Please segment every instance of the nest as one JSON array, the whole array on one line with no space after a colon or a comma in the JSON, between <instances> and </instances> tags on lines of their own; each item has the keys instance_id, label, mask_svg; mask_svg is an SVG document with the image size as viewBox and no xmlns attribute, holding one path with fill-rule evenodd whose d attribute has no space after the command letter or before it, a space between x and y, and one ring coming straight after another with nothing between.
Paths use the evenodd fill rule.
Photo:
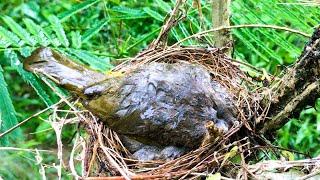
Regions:
<instances>
[{"instance_id":1,"label":"nest","mask_svg":"<svg viewBox=\"0 0 320 180\"><path fill-rule=\"evenodd\" d=\"M132 155L126 150L116 132L113 131L98 121L95 117L90 114L86 114L87 119L83 121L87 131L90 135L89 140L86 145L86 150L84 163L85 176L120 176L127 179L152 178L176 178L195 177L209 173L218 171L229 166L236 169L236 165L231 165L227 159L232 158L229 153L232 151L238 152L239 150L248 154L248 150L252 145L248 137L250 135L254 125L250 120L254 117L265 117L264 111L259 102L261 99L258 91L251 92L255 85L240 69L239 62L233 60L227 57L224 53L224 49L215 48L185 47L168 47L164 48L149 49L142 52L135 57L130 59L124 63L117 66L114 70L119 72L128 73L145 63L155 62L177 63L175 62L185 61L198 64L207 69L211 74L213 80L217 81L226 88L236 101L236 106L238 110L238 119L240 123L236 124L222 137L215 139L215 141L204 145L176 159L169 161L148 161L140 162L132 158ZM238 133L242 133L241 137Z\"/></svg>"},{"instance_id":2,"label":"nest","mask_svg":"<svg viewBox=\"0 0 320 180\"><path fill-rule=\"evenodd\" d=\"M113 71L124 73L129 73L145 63L155 62L176 63L181 61L185 61L201 65L210 72L213 80L218 82L227 89L235 101L238 112L237 117L239 123L235 124L223 137L219 137L203 145L197 149L189 152L178 158L168 161L160 161L162 160L140 162L132 158L132 154L125 148L116 132L112 131L89 112L78 112L74 105L67 100L63 99L75 112L76 117L80 124L86 131L87 137L83 138L78 135L75 141L73 149L70 156L69 166L74 177L88 179L98 179L99 176L103 179L183 179L188 178L192 179L218 172L228 177L241 178L247 179L249 174L253 178L260 171L262 166L269 166L265 164L249 165L245 164L249 160L260 160L257 156L259 149L269 149L276 154L276 152L284 149L276 149L255 132L259 125L263 123L266 118L269 109L268 105L262 105L262 101L267 97L272 98L264 94L265 90L261 83L254 80L245 74L240 68L244 66L251 68L250 65L234 60L225 55L225 48L182 47L177 45L167 46L163 41L172 27L179 21L180 17L176 17L177 13L177 5L164 25L158 38L145 50L141 52L135 57L131 58L114 68ZM75 169L75 154L81 154L80 163L82 166L82 174L80 177ZM291 163L280 162L270 162L272 167L275 163L277 168L284 169L291 165ZM294 162L302 167L306 164L309 166L316 167L317 160L311 160L307 162ZM62 143L58 141L58 145L60 154L60 161L62 161ZM307 172L312 172L313 168L309 168Z\"/></svg>"},{"instance_id":3,"label":"nest","mask_svg":"<svg viewBox=\"0 0 320 180\"><path fill-rule=\"evenodd\" d=\"M155 62L176 63L182 61L188 62L200 65L206 69L210 73L213 80L218 82L227 89L235 101L238 112L237 118L239 122L234 125L223 137L219 137L184 155L176 159L169 161L148 161L140 162L134 159L128 150L126 150L116 132L113 131L101 123L92 115L89 112L82 121L85 128L89 135L85 150L83 177L99 176L106 177L111 176L115 178L124 179L152 179L193 178L220 171L226 168L236 170L229 173L229 177L241 176L247 172L238 173L241 167L233 164L228 161L241 151L241 162L245 163L245 158L252 154L252 145L257 144L256 140L252 141L250 139L256 139L254 132L256 125L256 119L262 121L266 118L267 112L267 108L261 106L261 101L263 97L263 90L257 82L247 76L240 68L240 66L246 66L250 68L250 65L237 61L228 57L225 53L228 47L222 48L182 47L177 44L170 46L166 46L166 38L171 28L177 24L183 17L179 16L178 11L179 1L168 19L163 26L158 38L149 45L149 48L141 52L137 56L128 59L123 63L115 67L113 71L124 73L129 73L145 63Z\"/></svg>"},{"instance_id":4,"label":"nest","mask_svg":"<svg viewBox=\"0 0 320 180\"><path fill-rule=\"evenodd\" d=\"M230 177L247 179L249 175L255 178L257 173L264 173L263 168L276 165L276 168L284 170L293 166L300 166L303 170L312 173L317 173L316 169L318 160L314 159L302 161L289 162L285 161L276 161L260 163L253 165L247 165L248 160L259 161L258 154L260 149L271 149L271 152L275 154L283 149L272 146L256 133L259 129L257 123L263 123L268 113L268 106L263 106L262 102L265 97L265 90L261 84L248 76L241 70L241 66L250 66L232 59L225 55L226 48L178 47L180 46L151 46L146 50L141 52L135 57L129 59L116 67L113 71L125 73L129 73L145 63L155 62L175 63L183 61L201 65L210 72L213 80L218 82L227 89L235 101L238 112L237 118L239 122L232 127L223 137L218 137L213 141L211 141L194 150L189 152L178 158L168 161L157 160L140 162L132 158L132 154L125 148L117 133L107 127L88 111L78 111L79 108L76 107L77 101L72 103L61 95L61 100L58 104L66 103L73 111L74 116L68 119L62 116L55 114L59 111L65 113L65 110L60 110L55 106L52 117L56 118L51 124L57 135L58 151L58 157L62 166L62 151L61 132L63 124L78 122L85 131L87 136L81 136L78 134L74 141L74 145L70 155L69 166L74 178L95 179L99 177L103 179L175 179L196 178L210 174L221 173L225 176ZM82 172L80 176L75 169L76 164L82 165ZM78 154L82 157L78 159L74 156ZM309 169L303 169L305 164ZM58 172L61 178L61 169ZM72 112L67 111L68 115ZM46 83L51 87L50 83Z\"/></svg>"}]
</instances>

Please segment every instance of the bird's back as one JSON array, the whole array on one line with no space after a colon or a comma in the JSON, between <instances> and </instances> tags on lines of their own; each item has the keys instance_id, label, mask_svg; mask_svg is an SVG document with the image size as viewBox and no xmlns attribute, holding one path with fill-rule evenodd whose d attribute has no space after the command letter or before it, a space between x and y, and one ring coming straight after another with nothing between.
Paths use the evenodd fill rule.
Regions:
<instances>
[{"instance_id":1,"label":"bird's back","mask_svg":"<svg viewBox=\"0 0 320 180\"><path fill-rule=\"evenodd\" d=\"M211 80L210 74L203 68L199 65L193 65L189 63L178 63L174 64L162 63L150 63L139 68L127 76L120 87L120 97L119 106L116 112L119 119L115 120L111 120L112 127L119 132L136 138L147 143L151 142L163 145L173 145L191 147L198 146L206 133L205 124L209 121L213 121L217 127L223 130L227 130L234 120L230 110L233 108L232 100L226 89L216 82Z\"/></svg>"}]
</instances>

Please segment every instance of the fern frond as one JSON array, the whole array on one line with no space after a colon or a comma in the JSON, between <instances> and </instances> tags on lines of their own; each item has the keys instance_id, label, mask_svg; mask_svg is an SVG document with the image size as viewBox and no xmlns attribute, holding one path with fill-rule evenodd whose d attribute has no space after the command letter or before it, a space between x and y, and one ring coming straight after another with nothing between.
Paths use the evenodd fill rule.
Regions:
<instances>
[{"instance_id":1,"label":"fern frond","mask_svg":"<svg viewBox=\"0 0 320 180\"><path fill-rule=\"evenodd\" d=\"M25 71L22 66L22 64L19 59L17 53L9 49L8 49L4 51L4 53L5 57L9 59L12 67L16 70L23 79L25 81L31 85L39 96L46 104L48 106L52 105L53 103L50 97L47 93L42 84L36 79L34 75L30 73ZM26 56L31 54L30 50L24 48L24 51L22 51L22 54Z\"/></svg>"},{"instance_id":2,"label":"fern frond","mask_svg":"<svg viewBox=\"0 0 320 180\"><path fill-rule=\"evenodd\" d=\"M4 39L5 38L0 37L0 48L6 48L10 46L12 44Z\"/></svg>"},{"instance_id":3,"label":"fern frond","mask_svg":"<svg viewBox=\"0 0 320 180\"><path fill-rule=\"evenodd\" d=\"M48 19L54 32L55 32L58 39L62 44L65 47L69 47L69 42L67 38L64 30L60 21L56 16L52 15L50 15Z\"/></svg>"},{"instance_id":4,"label":"fern frond","mask_svg":"<svg viewBox=\"0 0 320 180\"><path fill-rule=\"evenodd\" d=\"M6 82L5 82L3 74L3 70L0 64L0 114L0 132L2 133L18 123L18 121L15 114L15 110L8 91ZM9 141L7 140L13 140L13 142L23 139L22 133L20 129L18 128L11 133L7 136L0 138L0 146L3 146L8 145Z\"/></svg>"},{"instance_id":5,"label":"fern frond","mask_svg":"<svg viewBox=\"0 0 320 180\"><path fill-rule=\"evenodd\" d=\"M103 58L101 58L97 56L87 52L88 51L72 49L71 48L67 51L69 52L78 58L83 62L89 65L94 69L104 72L112 68L113 67L110 63L109 59Z\"/></svg>"},{"instance_id":6,"label":"fern frond","mask_svg":"<svg viewBox=\"0 0 320 180\"><path fill-rule=\"evenodd\" d=\"M7 16L3 16L2 18L7 25L12 31L13 32L20 38L29 45L33 46L37 44L36 43L35 39L31 37L30 33L28 32L22 27L11 18L12 17Z\"/></svg>"},{"instance_id":7,"label":"fern frond","mask_svg":"<svg viewBox=\"0 0 320 180\"><path fill-rule=\"evenodd\" d=\"M291 63L298 57L306 39L303 37L299 37L291 33L271 31L267 29L237 29L232 31L237 42L235 57L245 56L245 58L256 62L255 65L262 64L272 72L277 64L284 64ZM319 16L319 11L317 7L305 7L297 5L288 5L277 3L277 0L266 1L246 0L236 0L232 2L232 15L231 20L234 25L247 24L270 24L297 29L303 32L311 33L314 27L319 23L319 19L315 18L317 13ZM269 63L265 63L267 58Z\"/></svg>"},{"instance_id":8,"label":"fern frond","mask_svg":"<svg viewBox=\"0 0 320 180\"><path fill-rule=\"evenodd\" d=\"M71 37L72 47L76 49L80 49L82 44L82 36L81 36L79 31L72 31L71 33Z\"/></svg>"},{"instance_id":9,"label":"fern frond","mask_svg":"<svg viewBox=\"0 0 320 180\"><path fill-rule=\"evenodd\" d=\"M43 46L48 46L50 44L50 40L48 36L45 32L42 27L34 23L31 19L25 18L23 20L26 26L28 31L32 34L38 43Z\"/></svg>"},{"instance_id":10,"label":"fern frond","mask_svg":"<svg viewBox=\"0 0 320 180\"><path fill-rule=\"evenodd\" d=\"M24 45L24 41L20 40L20 38L15 34L11 32L5 28L1 26L0 27L0 37L6 41L6 42L11 44L12 46L16 47L20 47Z\"/></svg>"}]
</instances>

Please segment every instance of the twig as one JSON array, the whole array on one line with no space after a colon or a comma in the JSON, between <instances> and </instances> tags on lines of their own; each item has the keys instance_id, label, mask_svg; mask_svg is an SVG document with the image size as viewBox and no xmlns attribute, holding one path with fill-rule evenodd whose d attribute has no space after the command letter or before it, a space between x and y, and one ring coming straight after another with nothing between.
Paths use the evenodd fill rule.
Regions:
<instances>
[{"instance_id":1,"label":"twig","mask_svg":"<svg viewBox=\"0 0 320 180\"><path fill-rule=\"evenodd\" d=\"M319 174L320 174L320 169L317 170L309 174L302 177L298 178L298 180L306 180Z\"/></svg>"},{"instance_id":2,"label":"twig","mask_svg":"<svg viewBox=\"0 0 320 180\"><path fill-rule=\"evenodd\" d=\"M171 12L169 17L168 19L162 27L162 28L157 38L150 46L151 50L152 49L156 48L159 44L167 35L171 28L175 25L177 20L176 21L175 17L177 14L180 6L182 2L182 0L177 0L175 6Z\"/></svg>"},{"instance_id":3,"label":"twig","mask_svg":"<svg viewBox=\"0 0 320 180\"><path fill-rule=\"evenodd\" d=\"M57 169L58 173L58 179L60 180L62 176L62 172L63 158L63 146L61 138L62 129L65 121L65 119L64 119L57 121L58 117L56 115L56 110L54 110L54 112L50 119L53 119L50 122L50 124L54 130L56 135L56 139L58 151L57 152L57 156L59 160L59 165L54 167Z\"/></svg>"},{"instance_id":4,"label":"twig","mask_svg":"<svg viewBox=\"0 0 320 180\"><path fill-rule=\"evenodd\" d=\"M272 120L265 123L263 128L259 131L263 134L265 134L267 131L270 132L270 130L279 128L283 122L283 120L290 116L288 115L293 112L293 110L297 107L299 103L314 91L318 89L320 85L320 84L319 80L308 85L302 93L297 95L285 106L283 110L273 117Z\"/></svg>"},{"instance_id":5,"label":"twig","mask_svg":"<svg viewBox=\"0 0 320 180\"><path fill-rule=\"evenodd\" d=\"M243 173L242 177L243 179L248 180L248 172L247 165L245 161L245 156L244 158L243 150L241 146L238 146L239 148L241 160L242 172L243 172L242 175Z\"/></svg>"},{"instance_id":6,"label":"twig","mask_svg":"<svg viewBox=\"0 0 320 180\"><path fill-rule=\"evenodd\" d=\"M63 100L74 112L78 112L77 108L75 108L73 104L69 101L68 97L66 97L58 92L46 78L42 77L41 78L56 94L57 95L62 99L60 100ZM80 113L74 113L82 119L85 119L85 117Z\"/></svg>"},{"instance_id":7,"label":"twig","mask_svg":"<svg viewBox=\"0 0 320 180\"><path fill-rule=\"evenodd\" d=\"M189 39L194 38L200 37L211 32L219 31L224 30L230 29L247 28L268 28L273 29L286 31L298 34L309 38L311 35L304 33L298 30L293 29L285 27L273 25L255 24L246 24L242 25L237 25L225 27L220 27L212 29L211 29L194 34L179 41L170 47L174 47L177 46L183 42Z\"/></svg>"},{"instance_id":8,"label":"twig","mask_svg":"<svg viewBox=\"0 0 320 180\"><path fill-rule=\"evenodd\" d=\"M0 147L0 152L1 150L16 151L22 151L31 152L33 153L40 152L53 153L53 151L48 150L44 150L30 149L21 148L9 147Z\"/></svg>"},{"instance_id":9,"label":"twig","mask_svg":"<svg viewBox=\"0 0 320 180\"><path fill-rule=\"evenodd\" d=\"M36 117L50 109L54 108L55 107L65 101L61 100L60 101L44 109L37 113L36 113L33 115L24 120L12 127L8 130L1 134L0 133L0 138L1 138L7 134L11 132L17 128L24 124L33 118Z\"/></svg>"},{"instance_id":10,"label":"twig","mask_svg":"<svg viewBox=\"0 0 320 180\"><path fill-rule=\"evenodd\" d=\"M70 154L69 165L71 172L75 179L79 179L80 177L77 173L75 169L74 162L74 160L73 162L75 152L79 145L82 145L78 142L79 136L79 134L77 134L77 136L75 138L74 145Z\"/></svg>"},{"instance_id":11,"label":"twig","mask_svg":"<svg viewBox=\"0 0 320 180\"><path fill-rule=\"evenodd\" d=\"M108 148L105 147L103 143L101 131L102 130L102 126L100 126L99 129L98 142L99 140L100 148L102 149L111 165L115 167L123 177L126 180L130 180L129 176L135 175L134 174L125 169L123 169L120 167L121 165L117 163L113 157L111 156L109 150L108 152Z\"/></svg>"},{"instance_id":12,"label":"twig","mask_svg":"<svg viewBox=\"0 0 320 180\"><path fill-rule=\"evenodd\" d=\"M88 172L86 176L86 177L89 176L91 169L91 168L93 165L94 161L96 158L97 154L98 142L95 142L93 148L92 149L92 153L91 158L89 163L87 172Z\"/></svg>"},{"instance_id":13,"label":"twig","mask_svg":"<svg viewBox=\"0 0 320 180\"><path fill-rule=\"evenodd\" d=\"M43 158L41 157L39 152L40 151L36 150L36 154L35 158L36 160L36 164L39 164L40 167L39 172L42 177L43 180L47 179L45 173L45 169L42 163Z\"/></svg>"}]
</instances>

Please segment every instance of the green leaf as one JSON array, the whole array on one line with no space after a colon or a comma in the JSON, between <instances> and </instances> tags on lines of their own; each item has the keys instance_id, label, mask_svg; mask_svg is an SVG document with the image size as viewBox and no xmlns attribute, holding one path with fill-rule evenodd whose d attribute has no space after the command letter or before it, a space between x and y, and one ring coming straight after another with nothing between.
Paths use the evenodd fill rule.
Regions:
<instances>
[{"instance_id":1,"label":"green leaf","mask_svg":"<svg viewBox=\"0 0 320 180\"><path fill-rule=\"evenodd\" d=\"M82 48L81 47L81 43L82 44L80 32L78 31L74 32L76 31L72 31L71 33L72 47L78 49Z\"/></svg>"},{"instance_id":2,"label":"green leaf","mask_svg":"<svg viewBox=\"0 0 320 180\"><path fill-rule=\"evenodd\" d=\"M55 16L54 15L50 15L49 18L48 18L51 25L56 34L58 39L62 44L63 46L67 47L69 46L69 42L67 38L64 30L59 19Z\"/></svg>"},{"instance_id":3,"label":"green leaf","mask_svg":"<svg viewBox=\"0 0 320 180\"><path fill-rule=\"evenodd\" d=\"M15 110L10 97L7 87L7 85L4 79L2 66L0 65L0 115L0 133L4 132L18 123L15 113L16 115ZM8 135L1 138L0 139L0 145L8 145L9 141L8 142L9 139L14 141L19 140L21 140L23 136L21 131L20 128L18 128L12 132Z\"/></svg>"},{"instance_id":4,"label":"green leaf","mask_svg":"<svg viewBox=\"0 0 320 180\"><path fill-rule=\"evenodd\" d=\"M9 59L11 63L11 67L13 67L19 74L23 79L24 81L28 83L34 88L36 92L39 96L46 104L48 106L52 105L53 103L45 90L43 86L36 78L33 74L28 72L23 69L22 64L19 60L17 55L14 51L7 49L4 54L5 54L5 57ZM21 52L26 53L23 55L27 55L31 53L25 52L28 50L26 49L25 49Z\"/></svg>"},{"instance_id":5,"label":"green leaf","mask_svg":"<svg viewBox=\"0 0 320 180\"><path fill-rule=\"evenodd\" d=\"M161 29L161 27L158 28L151 32L142 36L131 45L126 49L128 51L135 47L141 43L146 41L150 39L150 38L158 33Z\"/></svg>"},{"instance_id":6,"label":"green leaf","mask_svg":"<svg viewBox=\"0 0 320 180\"><path fill-rule=\"evenodd\" d=\"M163 22L164 18L163 16L158 13L159 12L154 11L148 7L143 8L144 11L153 18L159 21Z\"/></svg>"},{"instance_id":7,"label":"green leaf","mask_svg":"<svg viewBox=\"0 0 320 180\"><path fill-rule=\"evenodd\" d=\"M189 33L188 31L185 27L184 24L180 23L179 22L178 26L182 33L184 37L185 38L191 35ZM187 42L187 45L191 45L192 43L191 39L190 41L189 39Z\"/></svg>"},{"instance_id":8,"label":"green leaf","mask_svg":"<svg viewBox=\"0 0 320 180\"><path fill-rule=\"evenodd\" d=\"M110 20L104 20L106 21L101 21L101 22L96 24L93 28L89 29L86 31L85 32L82 37L82 39L81 37L82 42L86 42L93 36L99 32L109 21Z\"/></svg>"},{"instance_id":9,"label":"green leaf","mask_svg":"<svg viewBox=\"0 0 320 180\"><path fill-rule=\"evenodd\" d=\"M129 8L127 7L120 6L116 6L112 8L111 11L117 12L123 14L135 16L141 16L145 15L144 11L136 9Z\"/></svg>"},{"instance_id":10,"label":"green leaf","mask_svg":"<svg viewBox=\"0 0 320 180\"><path fill-rule=\"evenodd\" d=\"M72 55L73 54L81 60L86 63L92 68L104 72L112 68L112 66L109 61L109 59L105 59L99 58L99 57L89 53L87 51L81 50L69 49L69 51Z\"/></svg>"},{"instance_id":11,"label":"green leaf","mask_svg":"<svg viewBox=\"0 0 320 180\"><path fill-rule=\"evenodd\" d=\"M42 27L34 23L31 19L25 18L23 20L29 32L34 35L34 36L38 43L42 45L43 46L48 46L50 43L49 37L46 34Z\"/></svg>"},{"instance_id":12,"label":"green leaf","mask_svg":"<svg viewBox=\"0 0 320 180\"><path fill-rule=\"evenodd\" d=\"M287 159L287 160L292 161L294 160L294 154L292 152L284 150L282 150L281 153L281 155Z\"/></svg>"},{"instance_id":13,"label":"green leaf","mask_svg":"<svg viewBox=\"0 0 320 180\"><path fill-rule=\"evenodd\" d=\"M173 27L172 32L173 35L177 42L178 41L182 39L182 37L180 37L180 35L176 29L174 28Z\"/></svg>"},{"instance_id":14,"label":"green leaf","mask_svg":"<svg viewBox=\"0 0 320 180\"><path fill-rule=\"evenodd\" d=\"M10 46L11 44L11 43L0 37L0 48L6 48Z\"/></svg>"},{"instance_id":15,"label":"green leaf","mask_svg":"<svg viewBox=\"0 0 320 180\"><path fill-rule=\"evenodd\" d=\"M26 58L27 57L31 55L31 48L27 46L24 47L20 48L22 49L19 49L21 55Z\"/></svg>"},{"instance_id":16,"label":"green leaf","mask_svg":"<svg viewBox=\"0 0 320 180\"><path fill-rule=\"evenodd\" d=\"M320 131L320 114L319 112L316 116L316 129L319 133Z\"/></svg>"},{"instance_id":17,"label":"green leaf","mask_svg":"<svg viewBox=\"0 0 320 180\"><path fill-rule=\"evenodd\" d=\"M121 14L123 15L115 16L110 17L111 20L121 20L138 19L151 17L145 13L145 12L141 10L133 9L121 6L116 6L109 10L116 12Z\"/></svg>"},{"instance_id":18,"label":"green leaf","mask_svg":"<svg viewBox=\"0 0 320 180\"><path fill-rule=\"evenodd\" d=\"M67 11L61 12L63 13L58 14L58 16L57 16L60 20L62 22L66 20L71 16L85 9L86 9L95 4L100 1L98 0L87 0L89 1L85 1L81 3L77 4L73 6Z\"/></svg>"},{"instance_id":19,"label":"green leaf","mask_svg":"<svg viewBox=\"0 0 320 180\"><path fill-rule=\"evenodd\" d=\"M23 28L10 17L8 16L3 16L2 18L4 21L10 28L15 34L28 44L32 46L34 46L36 43L35 39L31 37L31 35Z\"/></svg>"},{"instance_id":20,"label":"green leaf","mask_svg":"<svg viewBox=\"0 0 320 180\"><path fill-rule=\"evenodd\" d=\"M320 110L320 98L317 98L316 101L315 106L316 112L317 110L319 114Z\"/></svg>"},{"instance_id":21,"label":"green leaf","mask_svg":"<svg viewBox=\"0 0 320 180\"><path fill-rule=\"evenodd\" d=\"M158 5L164 12L169 13L171 10L171 5L170 7L169 3L165 2L162 0L156 0L156 2Z\"/></svg>"},{"instance_id":22,"label":"green leaf","mask_svg":"<svg viewBox=\"0 0 320 180\"><path fill-rule=\"evenodd\" d=\"M269 62L270 61L267 56L256 49L254 45L252 44L250 40L242 35L243 34L237 31L232 32L234 33L236 37L240 39L248 49L250 49L261 57L263 61ZM238 52L237 49L236 52Z\"/></svg>"},{"instance_id":23,"label":"green leaf","mask_svg":"<svg viewBox=\"0 0 320 180\"><path fill-rule=\"evenodd\" d=\"M22 47L20 46L24 45L24 41L21 41L19 37L6 29L0 26L0 37L7 41L9 43L16 47Z\"/></svg>"},{"instance_id":24,"label":"green leaf","mask_svg":"<svg viewBox=\"0 0 320 180\"><path fill-rule=\"evenodd\" d=\"M149 18L150 16L146 14L144 15L138 15L134 16L128 15L114 16L109 19L112 20L130 20L134 19L132 20L138 19L142 19Z\"/></svg>"}]
</instances>

